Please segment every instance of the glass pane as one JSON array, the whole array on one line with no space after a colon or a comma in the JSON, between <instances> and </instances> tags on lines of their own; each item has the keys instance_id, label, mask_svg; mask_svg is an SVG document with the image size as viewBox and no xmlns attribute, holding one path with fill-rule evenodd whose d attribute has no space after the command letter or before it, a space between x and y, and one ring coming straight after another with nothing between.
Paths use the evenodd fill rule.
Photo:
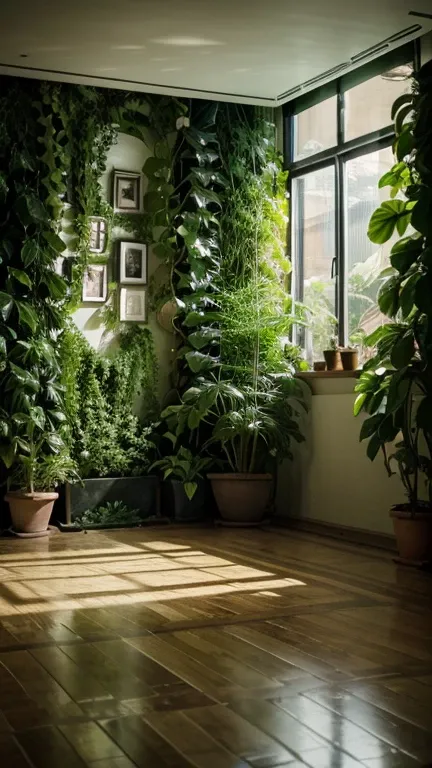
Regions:
<instances>
[{"instance_id":1,"label":"glass pane","mask_svg":"<svg viewBox=\"0 0 432 768\"><path fill-rule=\"evenodd\" d=\"M344 140L348 141L389 126L392 122L391 115L391 108L395 99L399 96L410 91L412 82L408 79L412 69L410 65L406 65L370 79L356 86L345 92L344 129Z\"/></svg>"},{"instance_id":2,"label":"glass pane","mask_svg":"<svg viewBox=\"0 0 432 768\"><path fill-rule=\"evenodd\" d=\"M365 360L369 351L362 349L363 338L388 320L379 310L376 304L376 298L379 285L378 277L381 271L390 264L390 250L398 236L381 246L371 243L367 235L368 223L373 212L384 200L388 199L388 188L378 189L378 182L381 177L394 163L391 146L348 161L345 166L346 193L345 212L345 241L348 282L348 330L350 344L358 344Z\"/></svg>"},{"instance_id":3,"label":"glass pane","mask_svg":"<svg viewBox=\"0 0 432 768\"><path fill-rule=\"evenodd\" d=\"M334 96L294 116L294 161L305 158L332 147L337 144L337 97Z\"/></svg>"},{"instance_id":4,"label":"glass pane","mask_svg":"<svg viewBox=\"0 0 432 768\"><path fill-rule=\"evenodd\" d=\"M293 223L293 252L295 275L297 282L297 297L301 297L310 311L310 325L305 331L305 356L311 363L323 359L323 350L328 348L330 338L335 332L335 279L331 277L333 260L335 256L335 170L332 166L294 178L292 185Z\"/></svg>"}]
</instances>

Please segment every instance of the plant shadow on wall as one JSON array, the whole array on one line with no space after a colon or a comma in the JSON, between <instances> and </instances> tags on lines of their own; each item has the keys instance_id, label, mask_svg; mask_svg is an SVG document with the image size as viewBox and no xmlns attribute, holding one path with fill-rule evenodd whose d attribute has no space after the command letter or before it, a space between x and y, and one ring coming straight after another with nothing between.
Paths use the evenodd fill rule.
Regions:
<instances>
[{"instance_id":1,"label":"plant shadow on wall","mask_svg":"<svg viewBox=\"0 0 432 768\"><path fill-rule=\"evenodd\" d=\"M372 216L369 227L369 236L374 243L380 244L388 241L396 230L401 238L391 249L391 267L385 271L378 297L379 309L393 321L375 331L366 341L376 348L376 354L366 365L356 388L358 395L355 405L355 413L365 412L368 416L361 428L361 439L368 439L367 455L373 461L381 449L389 476L397 469L406 491L408 503L397 505L392 511L400 555L403 559L419 561L432 558L432 151L432 61L415 74L412 93L401 97L392 105L396 136L394 150L397 162L381 180L380 184L391 188L391 200L383 203ZM396 199L397 192L403 192L405 199ZM413 232L404 237L410 224Z\"/></svg>"},{"instance_id":2,"label":"plant shadow on wall","mask_svg":"<svg viewBox=\"0 0 432 768\"><path fill-rule=\"evenodd\" d=\"M291 266L284 253L287 217L286 178L275 150L274 126L255 110L215 104L196 105L191 114L191 127L186 124L177 147L181 192L178 205L172 212L163 247L173 249L171 281L178 308L175 326L181 341L177 355L176 387L181 398L162 412L166 430L164 435L177 453L186 449L212 458L216 467L230 471L210 476L221 516L235 522L260 522L269 505L273 484L273 471L278 460L291 457L292 440L302 441L299 422L304 404L300 383L294 379L294 372L304 365L298 350L288 342L293 322L303 322L300 316L294 317L286 281ZM225 498L232 499L228 510Z\"/></svg>"}]
</instances>

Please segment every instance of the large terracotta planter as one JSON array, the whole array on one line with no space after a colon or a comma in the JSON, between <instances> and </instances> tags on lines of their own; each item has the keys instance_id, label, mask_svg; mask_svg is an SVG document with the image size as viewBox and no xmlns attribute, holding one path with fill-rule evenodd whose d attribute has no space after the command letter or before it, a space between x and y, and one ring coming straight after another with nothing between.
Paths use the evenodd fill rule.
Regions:
<instances>
[{"instance_id":1,"label":"large terracotta planter","mask_svg":"<svg viewBox=\"0 0 432 768\"><path fill-rule=\"evenodd\" d=\"M232 523L243 524L257 523L263 520L271 498L273 479L271 474L226 473L228 474L209 474L208 477L211 483L217 506L222 520Z\"/></svg>"},{"instance_id":2,"label":"large terracotta planter","mask_svg":"<svg viewBox=\"0 0 432 768\"><path fill-rule=\"evenodd\" d=\"M392 517L399 555L404 560L409 560L415 562L424 562L432 559L432 513L428 512L416 512L414 517L410 511L391 509L390 516Z\"/></svg>"},{"instance_id":3,"label":"large terracotta planter","mask_svg":"<svg viewBox=\"0 0 432 768\"><path fill-rule=\"evenodd\" d=\"M9 492L4 498L9 504L12 521L13 530L18 533L33 534L37 535L47 530L53 507L54 501L58 498L58 494L54 492L47 493L39 492L32 493L14 492Z\"/></svg>"}]
</instances>

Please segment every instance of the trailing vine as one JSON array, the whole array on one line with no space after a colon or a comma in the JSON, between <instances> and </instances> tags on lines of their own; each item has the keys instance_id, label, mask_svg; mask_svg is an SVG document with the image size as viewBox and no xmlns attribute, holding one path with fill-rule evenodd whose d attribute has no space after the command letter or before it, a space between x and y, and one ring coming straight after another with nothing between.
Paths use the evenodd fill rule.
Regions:
<instances>
[{"instance_id":1,"label":"trailing vine","mask_svg":"<svg viewBox=\"0 0 432 768\"><path fill-rule=\"evenodd\" d=\"M64 126L60 110L51 108L46 89L41 87L36 96L32 83L2 78L0 104L0 218L1 228L0 251L0 344L1 359L0 398L2 409L0 424L0 457L2 461L2 473L7 476L15 464L24 464L32 449L29 439L40 446L37 460L42 461L44 456L61 451L64 445L60 435L64 420L62 390L59 380L60 371L56 339L64 324L64 304L67 292L67 284L54 270L56 259L65 246L58 233L64 187L64 177L67 172Z\"/></svg>"}]
</instances>

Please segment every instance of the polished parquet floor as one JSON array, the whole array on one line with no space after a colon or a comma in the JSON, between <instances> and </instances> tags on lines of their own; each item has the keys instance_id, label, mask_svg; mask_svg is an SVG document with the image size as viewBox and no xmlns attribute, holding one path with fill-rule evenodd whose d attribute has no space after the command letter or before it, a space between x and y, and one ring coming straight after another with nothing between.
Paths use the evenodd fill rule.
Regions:
<instances>
[{"instance_id":1,"label":"polished parquet floor","mask_svg":"<svg viewBox=\"0 0 432 768\"><path fill-rule=\"evenodd\" d=\"M412 768L432 761L432 575L396 566L388 553L286 530L228 530L192 527L151 529L81 534L58 534L39 540L0 539L0 766L6 768L245 768L300 768Z\"/></svg>"}]
</instances>

